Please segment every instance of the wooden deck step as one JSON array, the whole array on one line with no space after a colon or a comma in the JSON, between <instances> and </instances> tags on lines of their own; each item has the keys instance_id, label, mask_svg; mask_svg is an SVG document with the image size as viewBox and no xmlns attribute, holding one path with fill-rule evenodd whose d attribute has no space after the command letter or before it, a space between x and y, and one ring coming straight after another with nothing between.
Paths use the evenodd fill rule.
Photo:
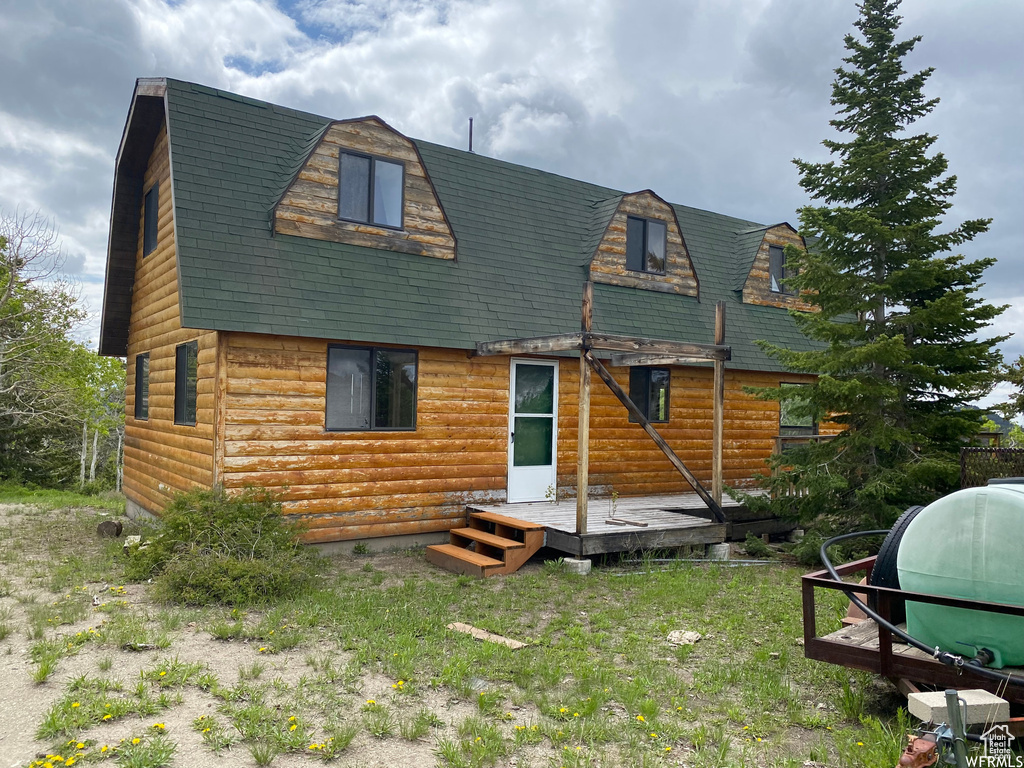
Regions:
<instances>
[{"instance_id":1,"label":"wooden deck step","mask_svg":"<svg viewBox=\"0 0 1024 768\"><path fill-rule=\"evenodd\" d=\"M505 566L504 562L450 543L446 544L428 546L426 550L426 560L442 568L455 572L479 577L483 577Z\"/></svg>"},{"instance_id":2,"label":"wooden deck step","mask_svg":"<svg viewBox=\"0 0 1024 768\"><path fill-rule=\"evenodd\" d=\"M542 530L546 527L543 524L530 522L491 512L474 511L470 507L470 518L487 522L523 531Z\"/></svg>"},{"instance_id":3,"label":"wooden deck step","mask_svg":"<svg viewBox=\"0 0 1024 768\"><path fill-rule=\"evenodd\" d=\"M454 529L450 531L453 543L456 538L466 539L490 546L499 549L503 550L525 548L525 543L488 533L484 531L472 528L463 528L461 529Z\"/></svg>"}]
</instances>

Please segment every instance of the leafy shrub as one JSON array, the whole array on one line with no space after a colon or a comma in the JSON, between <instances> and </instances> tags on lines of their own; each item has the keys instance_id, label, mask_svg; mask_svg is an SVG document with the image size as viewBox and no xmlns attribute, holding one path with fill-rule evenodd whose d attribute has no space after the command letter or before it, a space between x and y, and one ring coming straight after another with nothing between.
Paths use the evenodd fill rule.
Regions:
<instances>
[{"instance_id":1,"label":"leafy shrub","mask_svg":"<svg viewBox=\"0 0 1024 768\"><path fill-rule=\"evenodd\" d=\"M766 543L759 537L748 531L745 538L744 545L744 551L748 556L756 558L768 558L772 557L774 553Z\"/></svg>"},{"instance_id":2,"label":"leafy shrub","mask_svg":"<svg viewBox=\"0 0 1024 768\"><path fill-rule=\"evenodd\" d=\"M192 491L177 495L163 513L161 531L148 545L132 552L126 567L126 576L137 581L154 577L156 596L165 601L196 605L218 604L237 605L258 604L294 594L307 585L316 566L317 555L298 541L299 528L283 517L280 505L269 491L247 487L243 492L229 497L222 489Z\"/></svg>"}]
</instances>

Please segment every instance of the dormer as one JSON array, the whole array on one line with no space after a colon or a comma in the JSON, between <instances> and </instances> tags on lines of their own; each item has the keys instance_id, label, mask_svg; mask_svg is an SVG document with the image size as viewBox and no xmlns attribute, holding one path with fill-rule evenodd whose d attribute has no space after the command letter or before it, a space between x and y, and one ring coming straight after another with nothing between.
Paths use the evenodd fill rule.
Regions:
<instances>
[{"instance_id":1,"label":"dormer","mask_svg":"<svg viewBox=\"0 0 1024 768\"><path fill-rule=\"evenodd\" d=\"M674 210L669 204L649 189L621 196L590 259L590 278L593 282L692 296L699 296L699 283ZM613 201L603 201L595 206L599 211L608 209Z\"/></svg>"},{"instance_id":2,"label":"dormer","mask_svg":"<svg viewBox=\"0 0 1024 768\"><path fill-rule=\"evenodd\" d=\"M450 260L456 257L456 241L415 144L376 116L332 122L321 133L273 212L274 233L278 233Z\"/></svg>"},{"instance_id":3,"label":"dormer","mask_svg":"<svg viewBox=\"0 0 1024 768\"><path fill-rule=\"evenodd\" d=\"M742 302L747 303L810 311L816 309L802 299L793 288L786 284L786 277L792 275L792 270L786 265L785 252L786 245L792 245L802 249L806 248L805 241L790 224L784 222L773 226L756 228L736 233L737 251L745 257L741 262L745 269L739 276L736 289L742 291Z\"/></svg>"}]
</instances>

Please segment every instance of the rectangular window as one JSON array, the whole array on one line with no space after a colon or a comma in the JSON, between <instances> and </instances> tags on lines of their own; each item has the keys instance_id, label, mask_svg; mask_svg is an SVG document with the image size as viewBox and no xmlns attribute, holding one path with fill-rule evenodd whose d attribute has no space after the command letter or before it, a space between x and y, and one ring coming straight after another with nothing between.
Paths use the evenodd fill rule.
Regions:
<instances>
[{"instance_id":1,"label":"rectangular window","mask_svg":"<svg viewBox=\"0 0 1024 768\"><path fill-rule=\"evenodd\" d=\"M796 275L796 270L786 265L785 252L781 246L769 246L769 266L770 288L771 292L795 295L796 291L785 283L786 278Z\"/></svg>"},{"instance_id":2,"label":"rectangular window","mask_svg":"<svg viewBox=\"0 0 1024 768\"><path fill-rule=\"evenodd\" d=\"M154 184L152 188L147 192L144 199L143 256L147 256L155 250L157 243L159 207L159 184Z\"/></svg>"},{"instance_id":3,"label":"rectangular window","mask_svg":"<svg viewBox=\"0 0 1024 768\"><path fill-rule=\"evenodd\" d=\"M175 370L174 415L174 423L180 425L195 426L196 420L198 342L194 340L176 347Z\"/></svg>"},{"instance_id":4,"label":"rectangular window","mask_svg":"<svg viewBox=\"0 0 1024 768\"><path fill-rule=\"evenodd\" d=\"M338 215L340 219L377 225L390 228L401 229L403 224L404 164L358 154L342 152L339 161L339 194Z\"/></svg>"},{"instance_id":5,"label":"rectangular window","mask_svg":"<svg viewBox=\"0 0 1024 768\"><path fill-rule=\"evenodd\" d=\"M657 274L664 274L666 265L666 242L667 228L664 222L639 218L629 216L627 220L626 247L626 266L627 270Z\"/></svg>"},{"instance_id":6,"label":"rectangular window","mask_svg":"<svg viewBox=\"0 0 1024 768\"><path fill-rule=\"evenodd\" d=\"M414 350L337 346L328 347L325 428L329 431L416 430L417 354Z\"/></svg>"},{"instance_id":7,"label":"rectangular window","mask_svg":"<svg viewBox=\"0 0 1024 768\"><path fill-rule=\"evenodd\" d=\"M630 369L630 376L629 397L649 421L653 423L667 423L669 419L670 370L666 368L656 368L635 366ZM631 414L630 421L637 422Z\"/></svg>"},{"instance_id":8,"label":"rectangular window","mask_svg":"<svg viewBox=\"0 0 1024 768\"><path fill-rule=\"evenodd\" d=\"M138 420L148 420L149 392L149 353L135 355L134 418Z\"/></svg>"},{"instance_id":9,"label":"rectangular window","mask_svg":"<svg viewBox=\"0 0 1024 768\"><path fill-rule=\"evenodd\" d=\"M779 436L794 436L813 435L817 434L817 426L812 415L798 415L794 412L799 410L805 401L798 398L796 400L780 401L779 428ZM780 387L784 389L808 386L804 384L792 383L780 383Z\"/></svg>"}]
</instances>

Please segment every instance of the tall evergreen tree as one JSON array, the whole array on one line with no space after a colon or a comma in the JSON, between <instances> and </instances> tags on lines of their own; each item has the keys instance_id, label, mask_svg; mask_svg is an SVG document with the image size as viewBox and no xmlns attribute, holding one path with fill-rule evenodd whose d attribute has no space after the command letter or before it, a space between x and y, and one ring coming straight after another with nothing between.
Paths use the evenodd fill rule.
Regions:
<instances>
[{"instance_id":1,"label":"tall evergreen tree","mask_svg":"<svg viewBox=\"0 0 1024 768\"><path fill-rule=\"evenodd\" d=\"M929 501L956 488L959 448L979 427L978 412L961 408L991 390L1001 358L995 345L1004 338L977 338L1002 310L975 296L990 259L969 260L953 250L987 230L990 219L976 219L942 232L941 220L951 207L956 185L943 154L930 151L937 137L923 133L908 136L907 128L935 108L938 99L927 99L922 90L933 69L907 75L902 62L921 37L897 42L899 0L862 0L855 34L845 36L846 57L833 84L832 101L838 116L829 122L841 136L822 142L834 159L821 163L795 160L803 187L818 204L799 210L801 229L812 245L807 253L789 246L785 259L798 273L786 281L819 311L795 314L802 333L820 343L817 351L799 352L765 342L762 348L792 371L820 374L814 386L785 389L761 394L783 400L790 410L838 424L844 431L832 441L797 448L774 460L776 489L796 487L807 492L782 498L776 503L806 520L836 514L845 524L888 525L905 506Z\"/></svg>"}]
</instances>

